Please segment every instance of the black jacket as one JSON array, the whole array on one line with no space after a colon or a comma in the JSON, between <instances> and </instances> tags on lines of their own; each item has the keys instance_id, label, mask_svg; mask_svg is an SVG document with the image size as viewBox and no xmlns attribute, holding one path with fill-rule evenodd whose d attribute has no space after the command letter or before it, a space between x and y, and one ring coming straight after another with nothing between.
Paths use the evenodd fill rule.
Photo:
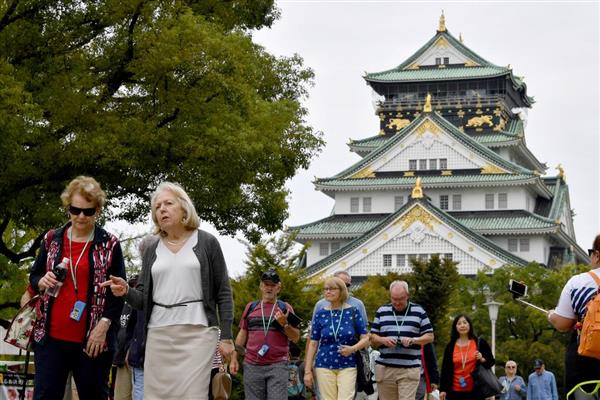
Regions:
<instances>
[{"instance_id":1,"label":"black jacket","mask_svg":"<svg viewBox=\"0 0 600 400\"><path fill-rule=\"evenodd\" d=\"M445 348L442 366L439 391L448 393L449 400L451 400L452 388L454 371L453 356L455 341L451 341ZM479 349L485 361L483 364L485 367L490 368L495 364L495 360L489 345L484 339L480 338ZM482 400L485 398L473 394L472 400Z\"/></svg>"}]
</instances>

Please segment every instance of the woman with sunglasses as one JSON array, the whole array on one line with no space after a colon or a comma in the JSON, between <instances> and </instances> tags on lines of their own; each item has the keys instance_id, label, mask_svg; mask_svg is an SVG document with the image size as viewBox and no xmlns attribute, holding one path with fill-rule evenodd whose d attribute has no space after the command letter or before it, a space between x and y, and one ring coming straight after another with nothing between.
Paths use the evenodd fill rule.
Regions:
<instances>
[{"instance_id":1,"label":"woman with sunglasses","mask_svg":"<svg viewBox=\"0 0 600 400\"><path fill-rule=\"evenodd\" d=\"M42 295L41 314L34 329L35 375L34 399L62 399L69 374L71 371L81 399L107 399L109 392L108 379L113 357L123 300L115 297L111 292L100 285L109 275L125 277L124 260L118 238L96 225L96 219L106 200L106 195L96 180L90 177L80 176L70 182L61 195L61 200L68 213L70 220L67 224L46 234L41 244L39 253L34 263L29 277L31 288Z\"/></svg>"},{"instance_id":2,"label":"woman with sunglasses","mask_svg":"<svg viewBox=\"0 0 600 400\"><path fill-rule=\"evenodd\" d=\"M304 374L304 382L307 387L312 388L314 383L312 368L314 358L316 353L316 359L314 371L317 379L320 398L324 400L353 400L355 392L357 374L355 353L370 344L366 329L366 324L357 308L350 305L346 302L348 298L348 291L344 281L337 277L331 277L324 282L324 297L330 304L316 313L312 321L311 336L305 360L306 370Z\"/></svg>"},{"instance_id":3,"label":"woman with sunglasses","mask_svg":"<svg viewBox=\"0 0 600 400\"><path fill-rule=\"evenodd\" d=\"M555 310L550 310L547 316L550 323L560 332L572 332L570 340L567 346L565 357L565 372L566 394L579 383L587 381L600 379L600 359L578 355L577 351L579 343L578 336L580 325L585 316L587 304L600 292L600 234L594 238L592 249L588 249L591 271L572 276L564 287Z\"/></svg>"},{"instance_id":4,"label":"woman with sunglasses","mask_svg":"<svg viewBox=\"0 0 600 400\"><path fill-rule=\"evenodd\" d=\"M516 361L510 360L505 363L505 376L500 377L499 380L503 387L502 393L498 396L500 400L519 400L526 399L527 395L527 388L524 380L521 376L517 375L517 366Z\"/></svg>"}]
</instances>

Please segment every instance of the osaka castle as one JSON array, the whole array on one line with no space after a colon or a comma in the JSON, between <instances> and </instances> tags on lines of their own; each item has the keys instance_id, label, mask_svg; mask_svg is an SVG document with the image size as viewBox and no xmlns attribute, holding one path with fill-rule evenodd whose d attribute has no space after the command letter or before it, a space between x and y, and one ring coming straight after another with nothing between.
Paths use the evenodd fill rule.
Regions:
<instances>
[{"instance_id":1,"label":"osaka castle","mask_svg":"<svg viewBox=\"0 0 600 400\"><path fill-rule=\"evenodd\" d=\"M448 31L442 14L436 34L411 56L395 68L367 74L363 77L377 98L376 113L380 121L380 130L374 136L350 140L348 148L362 159L333 176L314 179L315 188L336 201L331 213L316 221L287 229L296 233L296 241L310 244L304 261L306 276L315 280L343 269L359 280L367 276L391 272L405 273L411 271L411 259L428 260L434 253L457 262L458 273L471 276L483 269L491 271L504 265L523 266L533 261L551 268L567 263L589 263L588 254L576 243L566 175L560 165L548 175L548 167L527 148L525 130L527 112L534 102L523 80L514 74L510 66L498 66L482 58Z\"/></svg>"}]
</instances>

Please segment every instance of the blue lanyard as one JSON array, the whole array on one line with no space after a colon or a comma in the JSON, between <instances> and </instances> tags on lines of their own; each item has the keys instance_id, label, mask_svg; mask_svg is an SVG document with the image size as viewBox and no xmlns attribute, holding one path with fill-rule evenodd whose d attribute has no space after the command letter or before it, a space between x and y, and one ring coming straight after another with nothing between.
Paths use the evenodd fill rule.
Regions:
<instances>
[{"instance_id":1,"label":"blue lanyard","mask_svg":"<svg viewBox=\"0 0 600 400\"><path fill-rule=\"evenodd\" d=\"M265 339L268 333L268 330L272 321L276 304L273 304L273 307L267 324L265 326L265 317L264 312L263 303L261 300L261 312L263 327L265 337Z\"/></svg>"},{"instance_id":2,"label":"blue lanyard","mask_svg":"<svg viewBox=\"0 0 600 400\"><path fill-rule=\"evenodd\" d=\"M338 333L341 325L343 314L343 307L340 311L340 317L338 322L337 329L334 328L333 315L333 310L330 309L331 321L331 327L335 342L337 342L338 341L337 336Z\"/></svg>"},{"instance_id":3,"label":"blue lanyard","mask_svg":"<svg viewBox=\"0 0 600 400\"><path fill-rule=\"evenodd\" d=\"M401 331L401 327L402 327L405 321L407 315L410 308L411 303L409 301L408 303L402 321L400 325L398 323L397 316L394 309L394 307L392 304L392 311L394 316L394 320L398 329L398 338L400 338Z\"/></svg>"}]
</instances>

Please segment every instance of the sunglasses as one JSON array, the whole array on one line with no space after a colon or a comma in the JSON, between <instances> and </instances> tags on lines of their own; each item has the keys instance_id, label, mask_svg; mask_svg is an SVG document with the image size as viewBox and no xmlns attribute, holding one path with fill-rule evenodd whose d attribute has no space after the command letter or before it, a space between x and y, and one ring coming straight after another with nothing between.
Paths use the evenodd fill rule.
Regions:
<instances>
[{"instance_id":1,"label":"sunglasses","mask_svg":"<svg viewBox=\"0 0 600 400\"><path fill-rule=\"evenodd\" d=\"M597 250L592 249L588 249L588 253L589 257L592 257L593 255Z\"/></svg>"},{"instance_id":2,"label":"sunglasses","mask_svg":"<svg viewBox=\"0 0 600 400\"><path fill-rule=\"evenodd\" d=\"M346 288L350 288L351 286L351 284L349 283L347 283L345 284Z\"/></svg>"},{"instance_id":3,"label":"sunglasses","mask_svg":"<svg viewBox=\"0 0 600 400\"><path fill-rule=\"evenodd\" d=\"M89 208L81 208L70 205L68 209L69 213L75 216L76 216L80 215L83 211L84 216L88 217L92 216L96 213L96 209L95 207Z\"/></svg>"}]
</instances>

